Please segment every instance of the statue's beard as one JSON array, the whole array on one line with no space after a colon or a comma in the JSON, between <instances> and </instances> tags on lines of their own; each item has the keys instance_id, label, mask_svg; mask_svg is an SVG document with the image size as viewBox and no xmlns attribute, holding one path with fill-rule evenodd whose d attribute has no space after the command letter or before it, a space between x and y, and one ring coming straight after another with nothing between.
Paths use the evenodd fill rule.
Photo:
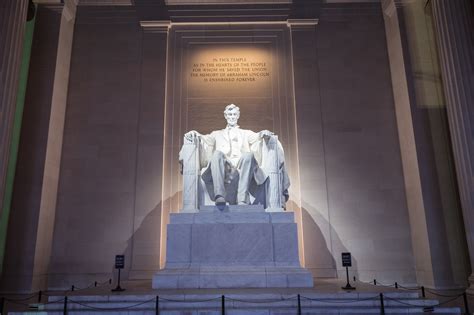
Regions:
<instances>
[{"instance_id":1,"label":"statue's beard","mask_svg":"<svg viewBox=\"0 0 474 315\"><path fill-rule=\"evenodd\" d=\"M232 126L233 127L237 125L238 120L233 121L231 120L227 120L227 124L228 126Z\"/></svg>"}]
</instances>

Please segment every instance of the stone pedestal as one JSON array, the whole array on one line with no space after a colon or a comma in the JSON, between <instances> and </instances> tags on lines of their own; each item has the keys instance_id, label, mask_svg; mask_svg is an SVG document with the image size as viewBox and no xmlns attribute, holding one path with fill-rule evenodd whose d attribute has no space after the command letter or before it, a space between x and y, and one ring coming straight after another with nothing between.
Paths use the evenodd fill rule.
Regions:
<instances>
[{"instance_id":1,"label":"stone pedestal","mask_svg":"<svg viewBox=\"0 0 474 315\"><path fill-rule=\"evenodd\" d=\"M190 288L230 288L313 287L313 282L311 273L300 266L298 255L297 227L294 221L294 212L266 212L260 207L230 206L222 210L205 208L207 212L171 214L167 230L167 260L165 268L156 273L153 278L153 288L167 289Z\"/></svg>"}]
</instances>

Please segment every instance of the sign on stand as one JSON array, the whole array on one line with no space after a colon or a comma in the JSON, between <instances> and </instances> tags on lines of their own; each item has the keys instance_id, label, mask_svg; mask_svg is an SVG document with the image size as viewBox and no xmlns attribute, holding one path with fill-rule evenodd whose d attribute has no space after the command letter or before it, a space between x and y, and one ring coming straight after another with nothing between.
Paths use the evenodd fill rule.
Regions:
<instances>
[{"instance_id":1,"label":"sign on stand","mask_svg":"<svg viewBox=\"0 0 474 315\"><path fill-rule=\"evenodd\" d=\"M342 266L345 267L352 267L352 263L351 254L350 252L343 252L342 255Z\"/></svg>"},{"instance_id":2,"label":"sign on stand","mask_svg":"<svg viewBox=\"0 0 474 315\"><path fill-rule=\"evenodd\" d=\"M125 265L125 256L123 255L116 255L115 258L115 269L119 270L118 271L118 278L117 287L115 288L110 291L117 292L125 291L125 289L121 288L120 284L121 276L121 269L124 269Z\"/></svg>"},{"instance_id":3,"label":"sign on stand","mask_svg":"<svg viewBox=\"0 0 474 315\"><path fill-rule=\"evenodd\" d=\"M349 282L349 278L348 267L352 267L352 262L351 253L349 252L344 252L342 253L341 254L342 262L342 266L346 268L346 279L347 281L346 286L342 287L342 289L347 290L355 290L356 288L351 286Z\"/></svg>"},{"instance_id":4,"label":"sign on stand","mask_svg":"<svg viewBox=\"0 0 474 315\"><path fill-rule=\"evenodd\" d=\"M118 269L123 269L125 266L125 259L124 255L116 255L115 260L115 268Z\"/></svg>"}]
</instances>

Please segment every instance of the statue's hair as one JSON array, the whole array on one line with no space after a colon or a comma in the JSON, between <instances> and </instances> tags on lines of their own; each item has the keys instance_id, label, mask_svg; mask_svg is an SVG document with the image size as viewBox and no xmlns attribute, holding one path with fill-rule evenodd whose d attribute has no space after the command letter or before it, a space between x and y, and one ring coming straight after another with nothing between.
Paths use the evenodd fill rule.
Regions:
<instances>
[{"instance_id":1,"label":"statue's hair","mask_svg":"<svg viewBox=\"0 0 474 315\"><path fill-rule=\"evenodd\" d=\"M240 115L240 108L234 104L230 104L226 106L224 111L224 115L226 115L228 111L233 110L231 109L236 109Z\"/></svg>"}]
</instances>

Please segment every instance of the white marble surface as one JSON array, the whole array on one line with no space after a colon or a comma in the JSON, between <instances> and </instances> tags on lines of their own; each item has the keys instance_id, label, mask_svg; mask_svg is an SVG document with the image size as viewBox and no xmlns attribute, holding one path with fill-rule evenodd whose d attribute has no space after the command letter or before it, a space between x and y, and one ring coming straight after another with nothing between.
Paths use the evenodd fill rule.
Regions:
<instances>
[{"instance_id":1,"label":"white marble surface","mask_svg":"<svg viewBox=\"0 0 474 315\"><path fill-rule=\"evenodd\" d=\"M226 212L216 211L214 212L190 213L176 213L170 214L170 224L198 224L221 223L290 223L294 223L294 212L262 212L252 213L241 211L243 212Z\"/></svg>"},{"instance_id":2,"label":"white marble surface","mask_svg":"<svg viewBox=\"0 0 474 315\"><path fill-rule=\"evenodd\" d=\"M244 206L240 205L226 205L222 207L213 205L203 205L199 206L199 212L220 212L218 211L225 212L264 212L265 210L263 206L264 205L257 204L259 205L248 205Z\"/></svg>"},{"instance_id":3,"label":"white marble surface","mask_svg":"<svg viewBox=\"0 0 474 315\"><path fill-rule=\"evenodd\" d=\"M298 251L297 229L293 212L266 213L254 208L255 212L242 211L238 212L223 212L219 211L195 213L180 213L171 215L167 238L167 260L165 268L153 276L153 288L177 289L182 288L254 288L277 287L312 287L313 282L311 273L300 266Z\"/></svg>"},{"instance_id":4,"label":"white marble surface","mask_svg":"<svg viewBox=\"0 0 474 315\"><path fill-rule=\"evenodd\" d=\"M215 266L209 267L185 268L166 268L154 275L152 283L152 287L156 289L180 289L203 288L308 288L313 286L313 282L311 274L306 270L298 266L281 268L272 266L272 267L245 266L237 267L232 266L225 268Z\"/></svg>"},{"instance_id":5,"label":"white marble surface","mask_svg":"<svg viewBox=\"0 0 474 315\"><path fill-rule=\"evenodd\" d=\"M216 224L213 223L209 224L196 224L192 226L192 239L191 237L192 258L193 262L209 263L216 262L225 264L237 262L246 263L259 263L272 261L274 255L272 243L272 225L267 223L238 224Z\"/></svg>"},{"instance_id":6,"label":"white marble surface","mask_svg":"<svg viewBox=\"0 0 474 315\"><path fill-rule=\"evenodd\" d=\"M276 264L289 265L299 265L298 252L298 248L294 245L298 243L297 237L296 224L280 223L273 223L273 234L274 258Z\"/></svg>"}]
</instances>

